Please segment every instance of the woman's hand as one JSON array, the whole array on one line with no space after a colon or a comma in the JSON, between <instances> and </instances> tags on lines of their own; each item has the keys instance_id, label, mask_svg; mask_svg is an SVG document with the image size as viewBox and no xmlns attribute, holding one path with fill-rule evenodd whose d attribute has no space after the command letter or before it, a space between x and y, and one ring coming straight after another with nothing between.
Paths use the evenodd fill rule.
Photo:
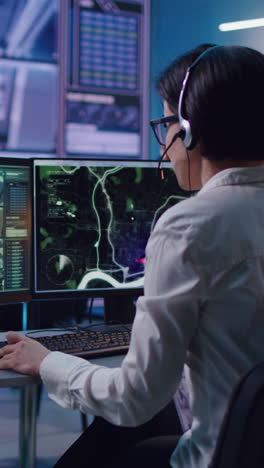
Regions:
<instances>
[{"instance_id":1,"label":"woman's hand","mask_svg":"<svg viewBox=\"0 0 264 468\"><path fill-rule=\"evenodd\" d=\"M18 372L35 376L39 376L40 365L42 361L50 351L38 342L14 332L8 332L6 336L8 343L7 345L0 349L0 369L12 369Z\"/></svg>"}]
</instances>

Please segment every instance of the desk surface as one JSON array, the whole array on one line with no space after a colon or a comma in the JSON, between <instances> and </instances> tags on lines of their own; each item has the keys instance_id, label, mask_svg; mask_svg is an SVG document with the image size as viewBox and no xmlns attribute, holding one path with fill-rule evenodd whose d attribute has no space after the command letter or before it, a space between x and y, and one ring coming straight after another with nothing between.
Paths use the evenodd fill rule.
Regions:
<instances>
[{"instance_id":1,"label":"desk surface","mask_svg":"<svg viewBox=\"0 0 264 468\"><path fill-rule=\"evenodd\" d=\"M0 370L0 388L7 387L11 387L24 386L39 383L42 381L39 377L33 377L31 376L18 373L11 370Z\"/></svg>"},{"instance_id":2,"label":"desk surface","mask_svg":"<svg viewBox=\"0 0 264 468\"><path fill-rule=\"evenodd\" d=\"M40 377L34 377L27 375L21 374L11 370L0 370L0 388L7 387L13 387L30 385L40 383L41 381ZM116 356L104 357L91 360L92 364L102 365L108 367L119 367L121 364L124 357L123 355L118 355Z\"/></svg>"}]
</instances>

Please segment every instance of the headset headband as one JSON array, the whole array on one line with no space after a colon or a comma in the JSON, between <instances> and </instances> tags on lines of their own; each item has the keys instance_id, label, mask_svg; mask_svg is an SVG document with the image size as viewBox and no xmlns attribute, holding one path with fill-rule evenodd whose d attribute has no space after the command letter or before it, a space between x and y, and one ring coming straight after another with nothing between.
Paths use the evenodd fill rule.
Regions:
<instances>
[{"instance_id":1,"label":"headset headband","mask_svg":"<svg viewBox=\"0 0 264 468\"><path fill-rule=\"evenodd\" d=\"M216 45L207 49L201 53L187 69L185 76L183 80L182 87L180 93L178 105L178 113L180 128L182 131L181 136L184 146L188 149L192 149L194 145L193 137L192 135L191 126L189 120L185 119L182 114L183 100L185 96L185 92L188 81L191 71L195 68L197 64L207 53L216 48L222 46Z\"/></svg>"}]
</instances>

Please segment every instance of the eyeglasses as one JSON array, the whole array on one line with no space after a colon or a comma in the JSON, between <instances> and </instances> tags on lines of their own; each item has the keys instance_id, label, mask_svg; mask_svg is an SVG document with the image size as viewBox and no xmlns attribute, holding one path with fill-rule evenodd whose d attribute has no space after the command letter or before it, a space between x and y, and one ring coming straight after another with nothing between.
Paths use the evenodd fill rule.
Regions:
<instances>
[{"instance_id":1,"label":"eyeglasses","mask_svg":"<svg viewBox=\"0 0 264 468\"><path fill-rule=\"evenodd\" d=\"M178 116L174 115L170 115L172 116L163 117L158 119L154 119L150 121L150 124L153 130L155 136L159 144L159 145L164 146L166 145L166 137L167 131L169 127L167 124L173 122L179 122Z\"/></svg>"}]
</instances>

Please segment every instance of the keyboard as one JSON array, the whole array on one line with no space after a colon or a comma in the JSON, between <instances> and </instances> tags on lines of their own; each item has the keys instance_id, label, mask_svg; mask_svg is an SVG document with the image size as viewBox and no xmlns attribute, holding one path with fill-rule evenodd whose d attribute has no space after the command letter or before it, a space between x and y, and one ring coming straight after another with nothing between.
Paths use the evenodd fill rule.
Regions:
<instances>
[{"instance_id":1,"label":"keyboard","mask_svg":"<svg viewBox=\"0 0 264 468\"><path fill-rule=\"evenodd\" d=\"M96 326L97 329L91 328L89 330L52 335L48 335L35 337L30 335L31 338L39 342L52 351L59 351L88 359L121 354L125 354L129 347L131 331L131 324L125 325L112 325Z\"/></svg>"}]
</instances>

